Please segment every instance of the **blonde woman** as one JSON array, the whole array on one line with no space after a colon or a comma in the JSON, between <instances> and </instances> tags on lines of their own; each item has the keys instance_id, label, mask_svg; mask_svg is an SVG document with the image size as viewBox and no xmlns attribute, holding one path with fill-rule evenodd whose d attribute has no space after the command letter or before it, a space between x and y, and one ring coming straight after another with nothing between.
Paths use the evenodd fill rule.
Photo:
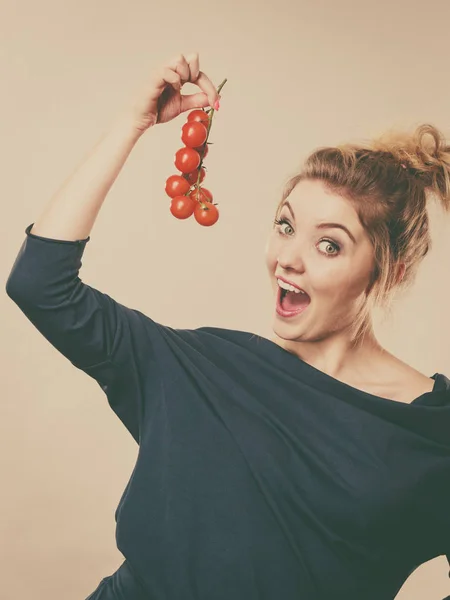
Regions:
<instances>
[{"instance_id":1,"label":"blonde woman","mask_svg":"<svg viewBox=\"0 0 450 600\"><path fill-rule=\"evenodd\" d=\"M98 382L114 411L140 446L136 465L117 509L117 544L126 559L116 572L103 578L89 600L392 600L413 570L434 557L450 553L450 380L440 372L428 377L397 358L378 343L370 321L374 305L387 306L396 291L410 284L431 245L426 198L432 191L449 211L450 150L437 128L425 124L409 135L390 134L365 145L350 144L313 151L298 175L289 181L275 213L274 227L267 244L266 262L273 289L272 340L248 332L206 326L195 329L173 329L121 304L78 278L82 256L104 199L136 142L144 133L190 109L216 105L218 94L210 79L200 69L198 54L178 56L157 70L72 177L61 188L36 222L26 227L26 236L7 282L7 293L44 337L74 364ZM181 86L189 80L202 90L190 96L181 95Z\"/></svg>"}]
</instances>

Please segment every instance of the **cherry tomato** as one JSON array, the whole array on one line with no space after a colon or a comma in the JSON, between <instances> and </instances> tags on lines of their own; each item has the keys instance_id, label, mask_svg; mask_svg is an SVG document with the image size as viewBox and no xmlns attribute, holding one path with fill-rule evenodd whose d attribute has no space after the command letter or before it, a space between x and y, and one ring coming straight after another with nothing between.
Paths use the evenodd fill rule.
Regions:
<instances>
[{"instance_id":1,"label":"cherry tomato","mask_svg":"<svg viewBox=\"0 0 450 600\"><path fill-rule=\"evenodd\" d=\"M185 219L190 217L193 213L197 203L192 200L188 196L180 195L181 196L176 196L172 199L170 207L170 211L173 216L179 219Z\"/></svg>"},{"instance_id":2,"label":"cherry tomato","mask_svg":"<svg viewBox=\"0 0 450 600\"><path fill-rule=\"evenodd\" d=\"M191 186L189 182L182 176L178 175L171 175L166 181L165 191L169 197L173 198L177 196L186 194L189 190Z\"/></svg>"},{"instance_id":3,"label":"cherry tomato","mask_svg":"<svg viewBox=\"0 0 450 600\"><path fill-rule=\"evenodd\" d=\"M205 226L210 226L216 223L219 217L219 213L217 207L213 204L209 202L204 202L204 209L200 203L196 204L194 211L194 217L199 224Z\"/></svg>"},{"instance_id":4,"label":"cherry tomato","mask_svg":"<svg viewBox=\"0 0 450 600\"><path fill-rule=\"evenodd\" d=\"M187 122L199 122L203 123L206 127L208 127L210 119L209 114L208 115L205 111L198 109L197 109L190 112L187 118Z\"/></svg>"},{"instance_id":5,"label":"cherry tomato","mask_svg":"<svg viewBox=\"0 0 450 600\"><path fill-rule=\"evenodd\" d=\"M175 155L175 165L177 169L183 173L189 173L193 171L199 167L200 161L200 154L194 149L185 147L178 150Z\"/></svg>"},{"instance_id":6,"label":"cherry tomato","mask_svg":"<svg viewBox=\"0 0 450 600\"><path fill-rule=\"evenodd\" d=\"M203 201L212 202L213 198L213 196L211 192L207 189L202 187L198 187L200 188L195 188L189 192L188 196L193 199L196 203L197 202Z\"/></svg>"},{"instance_id":7,"label":"cherry tomato","mask_svg":"<svg viewBox=\"0 0 450 600\"><path fill-rule=\"evenodd\" d=\"M208 144L204 144L203 146L197 147L195 149L203 159L207 156L209 149L209 148Z\"/></svg>"},{"instance_id":8,"label":"cherry tomato","mask_svg":"<svg viewBox=\"0 0 450 600\"><path fill-rule=\"evenodd\" d=\"M199 122L188 122L183 125L181 138L186 147L194 148L202 146L205 142L207 138L207 130L204 124Z\"/></svg>"},{"instance_id":9,"label":"cherry tomato","mask_svg":"<svg viewBox=\"0 0 450 600\"><path fill-rule=\"evenodd\" d=\"M198 177L198 169L197 169L191 173L184 174L183 177L192 185L197 183ZM200 172L200 179L199 183L200 183L204 180L206 173L205 167L201 167Z\"/></svg>"}]
</instances>

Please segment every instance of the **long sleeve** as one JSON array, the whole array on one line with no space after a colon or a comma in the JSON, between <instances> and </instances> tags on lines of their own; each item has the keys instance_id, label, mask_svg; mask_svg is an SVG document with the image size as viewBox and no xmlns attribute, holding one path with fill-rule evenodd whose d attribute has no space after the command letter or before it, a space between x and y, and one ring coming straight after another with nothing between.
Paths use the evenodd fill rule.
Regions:
<instances>
[{"instance_id":1,"label":"long sleeve","mask_svg":"<svg viewBox=\"0 0 450 600\"><path fill-rule=\"evenodd\" d=\"M120 306L107 295L83 283L78 275L82 264L81 260L86 244L91 237L77 241L56 240L35 235L30 233L33 223L26 228L27 237L21 247L6 284L6 290L8 295L52 345L56 348L76 366L82 369L110 360L117 346L123 341L124 323L127 317L127 309Z\"/></svg>"},{"instance_id":2,"label":"long sleeve","mask_svg":"<svg viewBox=\"0 0 450 600\"><path fill-rule=\"evenodd\" d=\"M138 311L126 307L105 294L81 281L79 274L85 247L90 238L76 241L57 240L31 234L32 223L24 230L27 235L19 251L6 284L7 294L48 341L77 367L96 380L108 397L110 404L138 442L143 408L139 394L133 392L139 389L139 357L144 356L150 371L154 362L151 343L164 327L156 323Z\"/></svg>"}]
</instances>

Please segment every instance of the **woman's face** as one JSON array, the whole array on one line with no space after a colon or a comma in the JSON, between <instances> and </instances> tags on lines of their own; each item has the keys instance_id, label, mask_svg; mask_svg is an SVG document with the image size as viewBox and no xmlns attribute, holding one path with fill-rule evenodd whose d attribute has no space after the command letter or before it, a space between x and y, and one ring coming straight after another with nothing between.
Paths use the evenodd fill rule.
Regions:
<instances>
[{"instance_id":1,"label":"woman's face","mask_svg":"<svg viewBox=\"0 0 450 600\"><path fill-rule=\"evenodd\" d=\"M274 295L274 331L280 338L292 340L311 341L322 339L349 326L364 301L374 263L372 245L353 208L349 201L326 190L321 182L308 180L299 182L286 200L292 208L292 213L285 203L277 218L284 222L275 226L270 235L266 247L266 262ZM278 289L277 276L282 276L307 292L312 301L303 312L293 317L282 317L275 311ZM334 223L346 226L354 240L342 229L329 226L319 227L322 223Z\"/></svg>"}]
</instances>

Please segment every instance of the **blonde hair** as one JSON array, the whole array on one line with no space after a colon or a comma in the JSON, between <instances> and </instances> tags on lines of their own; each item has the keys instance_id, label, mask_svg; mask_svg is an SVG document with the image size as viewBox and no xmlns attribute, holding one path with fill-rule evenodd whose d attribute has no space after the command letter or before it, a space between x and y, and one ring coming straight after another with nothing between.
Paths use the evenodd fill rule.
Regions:
<instances>
[{"instance_id":1,"label":"blonde hair","mask_svg":"<svg viewBox=\"0 0 450 600\"><path fill-rule=\"evenodd\" d=\"M321 147L308 156L300 172L288 180L276 211L276 219L283 203L301 180L314 180L322 182L328 190L350 201L370 239L374 250L374 265L366 300L352 325L352 339L355 344L361 342L370 325L370 314L373 306L390 309L395 290L408 288L415 279L419 265L431 248L427 207L427 191L436 194L446 212L450 211L450 147L439 130L431 124L422 124L412 133L390 130L370 142L362 144L348 143L332 147ZM406 264L403 280L398 281L400 263Z\"/></svg>"}]
</instances>

